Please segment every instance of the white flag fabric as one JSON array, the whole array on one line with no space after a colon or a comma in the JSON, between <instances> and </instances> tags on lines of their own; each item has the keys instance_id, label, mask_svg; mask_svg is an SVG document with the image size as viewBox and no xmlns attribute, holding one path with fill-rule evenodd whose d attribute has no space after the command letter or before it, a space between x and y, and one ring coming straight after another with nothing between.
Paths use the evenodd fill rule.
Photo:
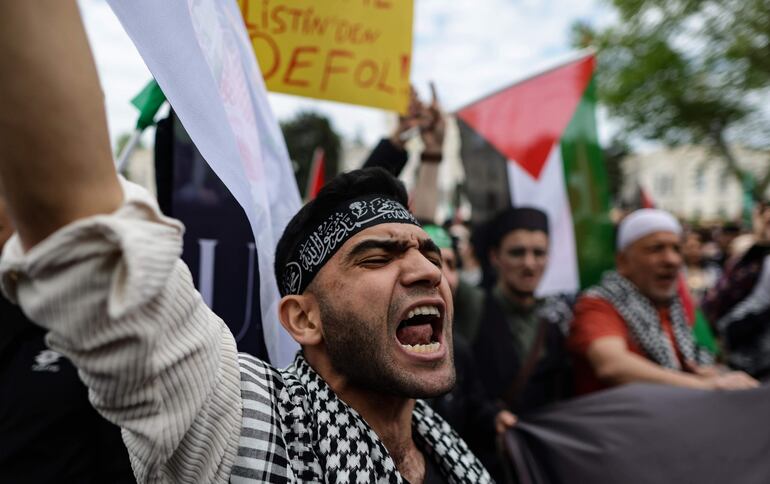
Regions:
<instances>
[{"instance_id":1,"label":"white flag fabric","mask_svg":"<svg viewBox=\"0 0 770 484\"><path fill-rule=\"evenodd\" d=\"M549 260L541 281L536 292L540 297L555 294L575 294L579 289L579 274L573 220L564 174L564 164L562 160L560 145L555 143L538 179L534 178L516 163L509 160L507 164L511 201L513 207L525 206L534 207L544 211L548 215L549 225Z\"/></svg>"},{"instance_id":2,"label":"white flag fabric","mask_svg":"<svg viewBox=\"0 0 770 484\"><path fill-rule=\"evenodd\" d=\"M273 270L274 248L286 224L300 206L300 197L285 144L278 124L269 106L263 81L236 0L107 0L137 48L200 153L242 206L251 224L258 251L262 319L265 341L271 363L281 368L291 362L298 347L278 321L277 305L280 298Z\"/></svg>"}]
</instances>

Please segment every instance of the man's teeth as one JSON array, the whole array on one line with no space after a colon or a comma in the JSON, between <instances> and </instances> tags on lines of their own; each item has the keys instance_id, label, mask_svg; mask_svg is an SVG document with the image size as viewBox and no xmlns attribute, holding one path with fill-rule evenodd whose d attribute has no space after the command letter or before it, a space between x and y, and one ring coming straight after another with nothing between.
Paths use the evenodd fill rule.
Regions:
<instances>
[{"instance_id":1,"label":"man's teeth","mask_svg":"<svg viewBox=\"0 0 770 484\"><path fill-rule=\"evenodd\" d=\"M434 342L429 344L420 344L414 345L402 344L401 346L408 351L416 353L432 353L438 351L440 347L440 342Z\"/></svg>"},{"instance_id":2,"label":"man's teeth","mask_svg":"<svg viewBox=\"0 0 770 484\"><path fill-rule=\"evenodd\" d=\"M415 316L420 315L429 315L440 316L440 312L437 306L419 306L409 311L406 319L410 319Z\"/></svg>"}]
</instances>

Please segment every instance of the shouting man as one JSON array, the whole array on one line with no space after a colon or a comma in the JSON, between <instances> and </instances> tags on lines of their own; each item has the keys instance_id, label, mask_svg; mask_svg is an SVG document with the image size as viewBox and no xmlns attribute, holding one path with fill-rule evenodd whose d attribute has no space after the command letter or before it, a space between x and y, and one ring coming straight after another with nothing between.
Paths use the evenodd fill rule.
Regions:
<instances>
[{"instance_id":1,"label":"shouting man","mask_svg":"<svg viewBox=\"0 0 770 484\"><path fill-rule=\"evenodd\" d=\"M453 431L418 398L438 396L454 386L455 374L452 362L452 296L442 275L440 251L406 209L407 194L401 184L380 170L359 171L338 177L292 219L278 245L275 270L281 291L280 318L285 328L303 346L294 363L281 371L247 355L238 355L231 333L194 290L189 271L179 259L183 227L161 214L149 194L115 176L98 82L75 1L7 2L0 7L0 58L6 65L0 80L3 110L0 116L0 182L18 233L6 244L0 269L3 291L48 332L47 344L76 364L96 410L119 425L139 482L488 482L488 474ZM45 15L46 29L38 28Z\"/></svg>"}]
</instances>

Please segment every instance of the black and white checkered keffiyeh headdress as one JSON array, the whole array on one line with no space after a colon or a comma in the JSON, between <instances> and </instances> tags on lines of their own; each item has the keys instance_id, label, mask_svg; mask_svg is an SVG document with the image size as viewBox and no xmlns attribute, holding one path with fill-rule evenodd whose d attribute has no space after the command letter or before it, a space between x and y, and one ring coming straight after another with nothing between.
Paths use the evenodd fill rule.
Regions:
<instances>
[{"instance_id":1,"label":"black and white checkered keffiyeh headdress","mask_svg":"<svg viewBox=\"0 0 770 484\"><path fill-rule=\"evenodd\" d=\"M420 225L411 213L398 201L384 196L368 196L350 200L338 207L318 225L310 230L299 241L293 250L291 256L278 280L279 288L282 296L303 293L315 276L326 263L346 241L366 228L385 223L403 223Z\"/></svg>"},{"instance_id":2,"label":"black and white checkered keffiyeh headdress","mask_svg":"<svg viewBox=\"0 0 770 484\"><path fill-rule=\"evenodd\" d=\"M354 483L407 484L381 439L360 414L340 399L328 385L310 366L300 352L293 364L282 370L277 370L249 355L240 354L243 419L238 451L232 469L231 482L235 484L274 483ZM450 426L423 401L417 399L412 416L412 426L415 442L427 459L432 459L444 479L451 484L489 484L493 482L486 470Z\"/></svg>"},{"instance_id":3,"label":"black and white checkered keffiyeh headdress","mask_svg":"<svg viewBox=\"0 0 770 484\"><path fill-rule=\"evenodd\" d=\"M674 347L662 328L658 313L650 300L640 293L632 282L613 270L604 275L599 285L586 290L586 295L603 299L610 303L624 319L633 337L650 359L664 367L672 369L681 369ZM685 361L700 364L713 364L713 358L707 351L699 349L695 343L691 330L685 319L684 311L680 298L674 297L669 307L669 311L675 342Z\"/></svg>"}]
</instances>

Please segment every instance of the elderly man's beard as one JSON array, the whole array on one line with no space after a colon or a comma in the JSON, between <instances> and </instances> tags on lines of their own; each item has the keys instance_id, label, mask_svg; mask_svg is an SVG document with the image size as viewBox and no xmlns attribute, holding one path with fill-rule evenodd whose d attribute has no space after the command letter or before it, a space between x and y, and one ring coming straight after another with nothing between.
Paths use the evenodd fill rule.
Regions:
<instances>
[{"instance_id":1,"label":"elderly man's beard","mask_svg":"<svg viewBox=\"0 0 770 484\"><path fill-rule=\"evenodd\" d=\"M432 398L445 394L453 388L455 383L454 364L450 356L451 378L439 388L426 388L426 383L406 369L400 368L390 351L395 343L387 337L388 332L377 332L350 312L342 308L336 308L326 298L318 297L320 312L323 323L323 334L325 341L327 354L334 369L358 387L381 394L409 398Z\"/></svg>"}]
</instances>

